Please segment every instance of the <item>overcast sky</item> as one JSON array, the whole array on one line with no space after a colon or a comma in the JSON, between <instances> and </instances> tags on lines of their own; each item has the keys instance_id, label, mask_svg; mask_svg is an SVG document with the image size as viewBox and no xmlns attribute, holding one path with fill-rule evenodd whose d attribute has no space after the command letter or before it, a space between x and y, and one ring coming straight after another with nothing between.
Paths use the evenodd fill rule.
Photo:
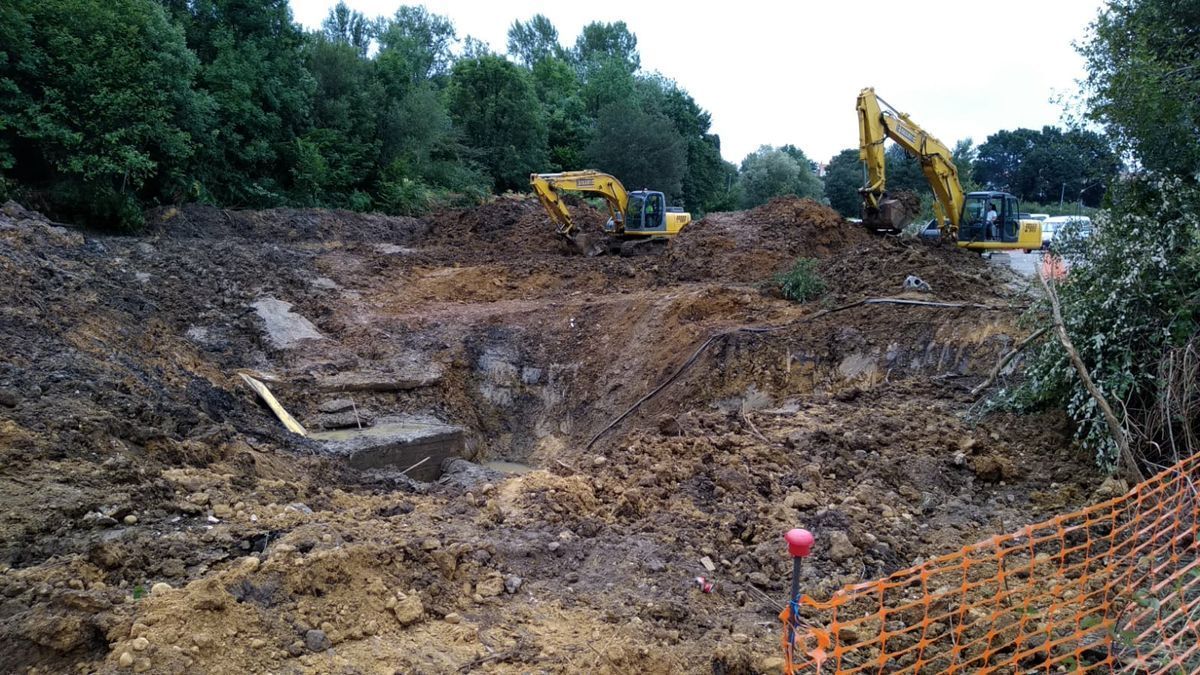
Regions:
<instances>
[{"instance_id":1,"label":"overcast sky","mask_svg":"<svg viewBox=\"0 0 1200 675\"><path fill-rule=\"evenodd\" d=\"M1084 65L1071 44L1084 36L1101 0L1011 0L1004 3L942 0L902 3L871 0L747 0L714 3L611 0L604 3L551 3L528 0L431 0L420 4L453 20L460 38L469 35L488 43L495 52L506 52L506 31L513 21L541 13L554 22L564 46L570 46L586 22L623 20L637 36L643 70L662 72L692 94L698 104L712 113L712 130L721 136L723 157L736 163L760 145L794 144L822 163L842 149L858 146L854 102L861 87L874 86L878 94L949 145L969 136L979 143L996 130L1060 123L1062 105L1051 100L1059 95L1073 96ZM295 19L307 27L316 28L337 0L291 0ZM394 0L347 0L347 4L369 16L391 15L401 3Z\"/></svg>"}]
</instances>

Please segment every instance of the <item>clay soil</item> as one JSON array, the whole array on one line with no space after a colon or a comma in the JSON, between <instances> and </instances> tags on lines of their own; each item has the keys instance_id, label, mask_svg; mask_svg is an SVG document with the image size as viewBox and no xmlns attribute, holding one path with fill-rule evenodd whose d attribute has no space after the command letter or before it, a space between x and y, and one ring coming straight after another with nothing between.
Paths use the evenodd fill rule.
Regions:
<instances>
[{"instance_id":1,"label":"clay soil","mask_svg":"<svg viewBox=\"0 0 1200 675\"><path fill-rule=\"evenodd\" d=\"M814 598L1089 502L1100 482L1060 414L987 414L965 393L1026 330L1016 321L1026 300L1009 273L965 252L916 241L873 237L812 202L787 198L747 212L714 214L692 225L659 256L582 258L559 244L535 200L504 196L478 207L411 219L314 210L231 211L199 206L155 210L145 236L117 237L54 224L10 202L0 222L0 630L0 672L308 673L779 672L779 614L792 568L780 535L800 525L818 536L800 584ZM351 374L404 383L352 394L355 416L430 416L465 429L468 462L453 462L440 482L415 483L397 470L355 471L284 428L237 375L258 373L300 421L316 426L335 397L321 383ZM814 258L828 291L820 300L801 305L779 298L773 278L799 257ZM321 335L289 344L270 339L252 303L265 298L285 301ZM897 298L972 306L860 305L811 319L816 312L867 298ZM671 383L615 427L610 422L671 376ZM903 293L909 274L929 282L932 293ZM576 204L591 227L604 216ZM707 594L694 579L716 583Z\"/></svg>"}]
</instances>

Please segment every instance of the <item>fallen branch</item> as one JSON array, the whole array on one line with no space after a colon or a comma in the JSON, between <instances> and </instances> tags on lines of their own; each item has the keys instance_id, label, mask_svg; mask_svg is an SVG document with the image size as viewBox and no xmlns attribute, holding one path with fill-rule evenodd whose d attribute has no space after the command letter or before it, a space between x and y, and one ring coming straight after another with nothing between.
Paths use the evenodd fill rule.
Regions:
<instances>
[{"instance_id":1,"label":"fallen branch","mask_svg":"<svg viewBox=\"0 0 1200 675\"><path fill-rule=\"evenodd\" d=\"M1020 352L1028 345L1046 333L1049 328L1043 327L1020 341L1008 352L1001 357L985 381L981 383L970 391L970 395L973 399L980 394L995 381L1001 372L1016 355Z\"/></svg>"},{"instance_id":2,"label":"fallen branch","mask_svg":"<svg viewBox=\"0 0 1200 675\"><path fill-rule=\"evenodd\" d=\"M667 378L594 435L585 446L585 450L590 448L602 437L664 390L692 367L707 348L715 342L740 333L761 334L779 331L818 319L828 315L865 305L888 304L956 309L971 308L991 311L1006 310L1022 310L1024 308L988 305L977 303L954 303L914 300L895 298L867 298L828 309L824 309L784 324L773 326L743 326L712 335L699 345L685 361Z\"/></svg>"},{"instance_id":3,"label":"fallen branch","mask_svg":"<svg viewBox=\"0 0 1200 675\"><path fill-rule=\"evenodd\" d=\"M1131 450L1128 437L1108 402L1090 376L1086 367L1069 337L1066 331L1057 294L1042 275L1037 276L1046 293L1051 305L1055 332L1067 353L1085 387L1100 409L1131 479L1135 482L1141 482L1144 477Z\"/></svg>"}]
</instances>

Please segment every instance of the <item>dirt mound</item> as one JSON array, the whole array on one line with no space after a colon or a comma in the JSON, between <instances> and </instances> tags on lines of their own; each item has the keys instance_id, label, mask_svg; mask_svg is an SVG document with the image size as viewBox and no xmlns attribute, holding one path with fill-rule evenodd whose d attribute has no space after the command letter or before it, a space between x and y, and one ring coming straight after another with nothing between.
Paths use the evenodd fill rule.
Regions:
<instances>
[{"instance_id":1,"label":"dirt mound","mask_svg":"<svg viewBox=\"0 0 1200 675\"><path fill-rule=\"evenodd\" d=\"M881 236L872 236L868 239L842 249L835 255L821 260L817 268L831 297L839 301L897 295L905 291L904 282L908 276L916 276L930 285L932 292L927 294L928 299L963 301L989 302L1008 295L1011 275L987 262L975 253L939 242Z\"/></svg>"},{"instance_id":2,"label":"dirt mound","mask_svg":"<svg viewBox=\"0 0 1200 675\"><path fill-rule=\"evenodd\" d=\"M756 282L769 279L798 257L825 258L866 239L868 235L829 208L809 199L782 197L749 211L711 214L687 227L670 245L664 265L676 279L691 281L718 279L729 281Z\"/></svg>"},{"instance_id":3,"label":"dirt mound","mask_svg":"<svg viewBox=\"0 0 1200 675\"><path fill-rule=\"evenodd\" d=\"M477 207L454 209L433 213L425 219L430 227L430 236L423 240L431 244L458 248L465 251L500 252L511 254L550 253L562 253L570 251L555 233L555 226L538 200L530 195L507 193ZM565 199L577 227L586 232L599 232L607 220L607 216L584 201L568 195Z\"/></svg>"},{"instance_id":4,"label":"dirt mound","mask_svg":"<svg viewBox=\"0 0 1200 675\"><path fill-rule=\"evenodd\" d=\"M147 213L148 234L177 238L230 239L281 242L371 241L404 244L427 233L429 228L425 223L415 218L339 210L283 208L264 210L238 210L191 203L182 207L161 207Z\"/></svg>"}]
</instances>

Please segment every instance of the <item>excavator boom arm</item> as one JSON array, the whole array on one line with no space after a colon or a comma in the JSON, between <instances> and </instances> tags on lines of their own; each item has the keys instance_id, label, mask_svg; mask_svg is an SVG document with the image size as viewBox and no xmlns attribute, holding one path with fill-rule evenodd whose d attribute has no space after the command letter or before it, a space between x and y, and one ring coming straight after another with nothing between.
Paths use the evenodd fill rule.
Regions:
<instances>
[{"instance_id":1,"label":"excavator boom arm","mask_svg":"<svg viewBox=\"0 0 1200 675\"><path fill-rule=\"evenodd\" d=\"M560 191L565 190L576 191L601 196L605 201L617 232L622 232L625 214L630 196L619 180L608 174L592 170L583 170L556 173L531 174L530 183L550 217L557 225L557 232L568 237L575 235L577 230L570 213L562 200Z\"/></svg>"},{"instance_id":2,"label":"excavator boom arm","mask_svg":"<svg viewBox=\"0 0 1200 675\"><path fill-rule=\"evenodd\" d=\"M904 114L897 111L877 96L872 88L864 88L859 95L857 105L860 135L860 157L867 169L867 183L860 191L868 211L880 208L886 188L886 172L884 142L888 137L919 160L923 172L936 198L935 210L949 222L949 236L956 236L964 203L964 195L950 149Z\"/></svg>"}]
</instances>

